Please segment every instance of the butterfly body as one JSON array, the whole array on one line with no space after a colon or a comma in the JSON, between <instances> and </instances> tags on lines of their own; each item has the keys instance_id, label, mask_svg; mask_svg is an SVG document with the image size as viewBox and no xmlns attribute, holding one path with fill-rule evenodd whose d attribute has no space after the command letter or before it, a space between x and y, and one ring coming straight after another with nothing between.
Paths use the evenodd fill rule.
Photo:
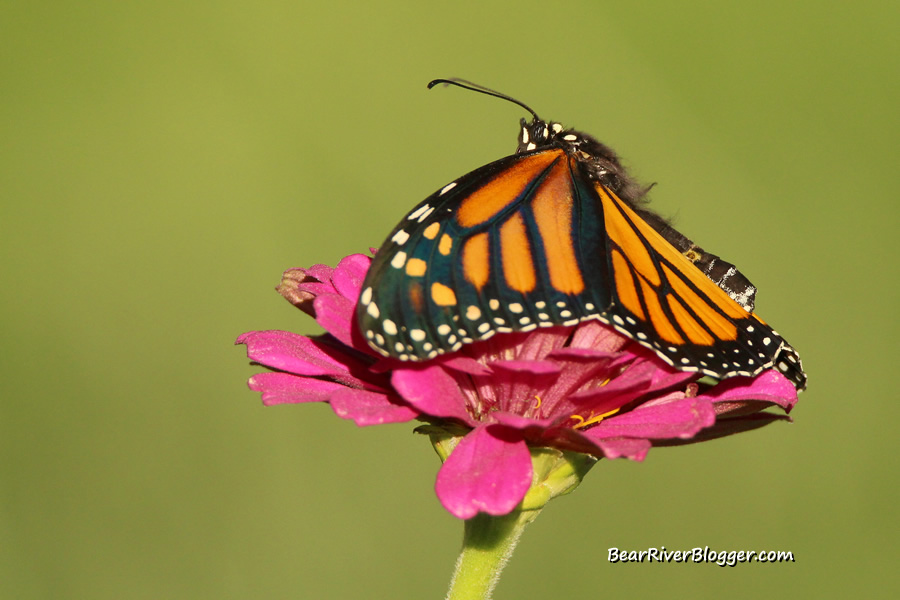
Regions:
<instances>
[{"instance_id":1,"label":"butterfly body","mask_svg":"<svg viewBox=\"0 0 900 600\"><path fill-rule=\"evenodd\" d=\"M631 179L611 149L587 135L535 117L529 124L522 119L518 151L448 183L410 211L382 244L365 278L357 310L358 326L372 348L383 355L405 361L428 360L499 333L572 325L586 319L598 319L650 349L677 368L722 378L738 375L754 375L768 368L777 368L801 390L806 380L796 351L753 313L756 288L732 265L699 248L660 217L642 208L644 189Z\"/></svg>"}]
</instances>

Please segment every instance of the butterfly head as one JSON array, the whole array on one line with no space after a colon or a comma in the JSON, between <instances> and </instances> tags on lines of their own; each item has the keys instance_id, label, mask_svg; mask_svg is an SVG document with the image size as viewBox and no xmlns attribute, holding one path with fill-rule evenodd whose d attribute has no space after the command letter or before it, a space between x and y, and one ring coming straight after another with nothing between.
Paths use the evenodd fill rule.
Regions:
<instances>
[{"instance_id":1,"label":"butterfly head","mask_svg":"<svg viewBox=\"0 0 900 600\"><path fill-rule=\"evenodd\" d=\"M556 137L564 128L560 123L550 122L548 123L536 117L531 122L527 122L524 118L520 120L520 125L521 129L518 146L516 152L517 154L553 145Z\"/></svg>"},{"instance_id":2,"label":"butterfly head","mask_svg":"<svg viewBox=\"0 0 900 600\"><path fill-rule=\"evenodd\" d=\"M520 132L516 154L538 152L552 148L561 148L578 162L588 178L607 186L619 195L633 201L639 198L646 192L646 188L638 185L629 177L618 156L612 149L591 136L573 129L568 129L558 122L548 122L535 117L529 123L524 119L520 119Z\"/></svg>"}]
</instances>

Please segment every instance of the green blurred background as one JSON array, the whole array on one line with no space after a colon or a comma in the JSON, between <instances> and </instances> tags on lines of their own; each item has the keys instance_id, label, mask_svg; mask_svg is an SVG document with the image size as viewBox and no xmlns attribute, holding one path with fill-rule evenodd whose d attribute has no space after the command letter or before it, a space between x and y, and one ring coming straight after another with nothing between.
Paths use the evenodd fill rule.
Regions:
<instances>
[{"instance_id":1,"label":"green blurred background","mask_svg":"<svg viewBox=\"0 0 900 600\"><path fill-rule=\"evenodd\" d=\"M246 330L275 328L315 334L316 325L272 291L285 267L327 263L378 244L407 209L454 177L513 151L521 109L457 89L424 89L433 77L463 76L531 103L541 115L590 132L617 149L641 180L656 183L654 205L701 245L739 265L759 288L758 311L800 350L812 381L793 414L796 423L687 448L653 450L643 464L619 461L598 464L576 494L554 502L527 532L496 593L497 599L688 595L697 598L892 596L898 557L896 427L898 394L885 375L895 376L898 341L898 4L894 2L597 2L323 3L266 0L255 2L8 2L0 6L0 243L2 250L0 405L0 594L4 598L442 598L460 542L462 525L441 508L431 490L439 459L409 424L359 429L322 405L263 407L244 382L255 371L233 339ZM793 550L796 563L775 565L613 565L606 549L689 548L707 545L719 550Z\"/></svg>"}]
</instances>

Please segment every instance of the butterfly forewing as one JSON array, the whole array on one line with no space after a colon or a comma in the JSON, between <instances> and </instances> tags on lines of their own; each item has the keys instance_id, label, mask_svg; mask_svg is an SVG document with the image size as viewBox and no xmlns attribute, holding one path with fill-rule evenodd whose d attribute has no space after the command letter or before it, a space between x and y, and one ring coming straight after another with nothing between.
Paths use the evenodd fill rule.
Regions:
<instances>
[{"instance_id":1,"label":"butterfly forewing","mask_svg":"<svg viewBox=\"0 0 900 600\"><path fill-rule=\"evenodd\" d=\"M477 170L446 186L414 208L389 236L376 255L363 286L358 315L361 330L374 348L383 354L404 360L427 359L498 332L525 331L541 326L572 325L610 302L603 283L605 270L604 246L594 224L600 216L594 203L583 207L571 176L568 157L560 149L510 156Z\"/></svg>"}]
</instances>

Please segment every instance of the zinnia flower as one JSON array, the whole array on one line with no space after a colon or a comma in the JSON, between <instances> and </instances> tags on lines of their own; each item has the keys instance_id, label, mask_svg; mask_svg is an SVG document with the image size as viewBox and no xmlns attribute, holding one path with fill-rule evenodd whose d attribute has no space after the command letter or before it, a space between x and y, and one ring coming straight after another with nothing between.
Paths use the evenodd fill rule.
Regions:
<instances>
[{"instance_id":1,"label":"zinnia flower","mask_svg":"<svg viewBox=\"0 0 900 600\"><path fill-rule=\"evenodd\" d=\"M251 376L249 388L261 392L264 405L327 401L337 415L361 426L417 420L463 436L456 442L437 475L436 492L443 506L458 518L468 519L480 512L503 516L517 507L533 484L532 451L543 447L595 457L643 459L651 447L694 443L753 429L788 417L760 411L775 405L788 413L797 399L795 387L776 370L766 371L754 378L734 377L712 384L701 383L699 375L674 369L648 350L597 321L520 333L500 334L424 363L400 362L378 356L361 337L354 323L356 302L371 258L359 254L346 257L333 269L323 265L286 271L278 292L315 319L328 333L315 337L281 331L254 331L239 336L237 344L246 344L249 358L273 371Z\"/></svg>"}]
</instances>

